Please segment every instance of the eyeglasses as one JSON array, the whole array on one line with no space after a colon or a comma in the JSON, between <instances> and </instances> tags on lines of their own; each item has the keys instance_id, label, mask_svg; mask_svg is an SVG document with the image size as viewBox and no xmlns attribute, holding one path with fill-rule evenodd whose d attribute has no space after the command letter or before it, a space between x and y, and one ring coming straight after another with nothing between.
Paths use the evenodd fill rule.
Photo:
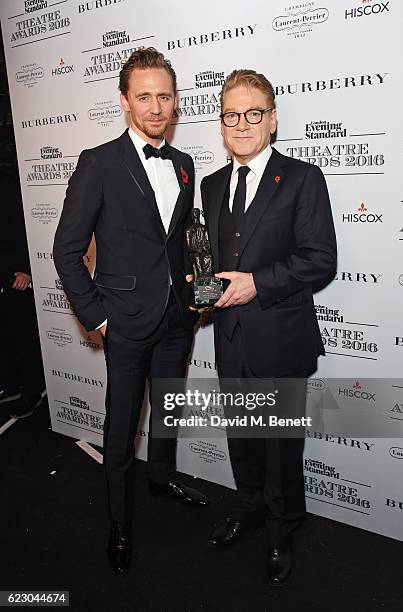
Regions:
<instances>
[{"instance_id":1,"label":"eyeglasses","mask_svg":"<svg viewBox=\"0 0 403 612\"><path fill-rule=\"evenodd\" d=\"M239 124L240 119L242 115L244 116L246 121L250 124L258 124L262 121L264 113L273 110L272 108L266 108L264 109L250 109L242 113L234 112L232 111L220 114L220 117L223 123L228 127L234 127Z\"/></svg>"}]
</instances>

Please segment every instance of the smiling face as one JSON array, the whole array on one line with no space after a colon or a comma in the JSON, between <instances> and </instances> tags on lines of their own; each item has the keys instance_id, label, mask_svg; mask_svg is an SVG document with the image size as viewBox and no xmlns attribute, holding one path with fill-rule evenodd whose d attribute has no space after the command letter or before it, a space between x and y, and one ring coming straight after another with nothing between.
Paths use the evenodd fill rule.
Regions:
<instances>
[{"instance_id":1,"label":"smiling face","mask_svg":"<svg viewBox=\"0 0 403 612\"><path fill-rule=\"evenodd\" d=\"M127 95L121 94L120 98L123 109L130 113L130 123L133 130L148 143L158 147L172 119L176 99L171 76L164 68L148 68L144 69L134 68L130 75Z\"/></svg>"},{"instance_id":2,"label":"smiling face","mask_svg":"<svg viewBox=\"0 0 403 612\"><path fill-rule=\"evenodd\" d=\"M276 113L275 109L263 114L262 121L258 124L249 124L246 120L244 116L241 116L238 125L233 127L228 127L221 123L221 132L226 146L229 150L241 164L246 164L264 150L270 142L271 136L276 130ZM237 86L227 91L222 102L222 113L233 111L236 112L245 112L251 109L260 109L271 108L267 96L260 90L254 87Z\"/></svg>"}]
</instances>

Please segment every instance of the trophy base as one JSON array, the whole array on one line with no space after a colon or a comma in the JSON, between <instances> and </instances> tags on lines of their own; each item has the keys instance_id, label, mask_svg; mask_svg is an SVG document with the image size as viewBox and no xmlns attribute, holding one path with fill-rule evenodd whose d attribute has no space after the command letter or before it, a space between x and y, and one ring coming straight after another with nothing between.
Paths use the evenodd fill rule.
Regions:
<instances>
[{"instance_id":1,"label":"trophy base","mask_svg":"<svg viewBox=\"0 0 403 612\"><path fill-rule=\"evenodd\" d=\"M193 288L195 299L194 304L196 307L211 306L215 304L223 294L223 284L222 280L214 277L205 277L203 278L197 278L193 283Z\"/></svg>"}]
</instances>

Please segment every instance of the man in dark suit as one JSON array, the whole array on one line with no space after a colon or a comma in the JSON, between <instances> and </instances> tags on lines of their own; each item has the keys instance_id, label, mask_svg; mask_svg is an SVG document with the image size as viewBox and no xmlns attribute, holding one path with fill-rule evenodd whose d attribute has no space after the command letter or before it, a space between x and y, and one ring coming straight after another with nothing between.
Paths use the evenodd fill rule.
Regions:
<instances>
[{"instance_id":1,"label":"man in dark suit","mask_svg":"<svg viewBox=\"0 0 403 612\"><path fill-rule=\"evenodd\" d=\"M191 298L184 279L185 270L184 229L191 217L194 186L194 170L192 158L164 142L164 135L172 119L176 98L176 75L169 61L153 48L135 50L121 70L119 83L122 107L129 114L130 128L117 139L81 153L76 170L69 183L63 210L54 243L54 261L67 295L79 319L87 330L100 329L104 339L108 380L104 432L104 454L111 525L108 553L114 569L119 573L126 573L130 561L130 529L134 440L143 399L146 379L160 378L184 378L192 342L195 317L188 307ZM205 505L208 501L201 493L184 485L176 477L176 438L154 439L150 429L148 444L150 490L153 495L164 495L188 504ZM96 242L97 262L93 280L82 260L94 233Z\"/></svg>"},{"instance_id":2,"label":"man in dark suit","mask_svg":"<svg viewBox=\"0 0 403 612\"><path fill-rule=\"evenodd\" d=\"M224 387L227 379L295 379L291 392L284 387L282 408L290 409L293 414L304 415L307 377L315 371L318 357L324 351L313 303L313 286L331 277L336 267L336 242L326 183L319 168L284 156L271 147L270 140L276 129L276 114L273 88L265 76L250 70L235 70L226 80L221 94L222 116L221 130L227 149L233 154L234 162L204 178L201 186L203 207L213 252L214 269L223 271L215 275L230 282L223 295L215 305L215 343L219 377ZM248 529L267 519L269 547L267 566L270 585L279 585L289 576L292 560L290 547L291 533L304 517L305 509L302 457L304 441L302 437L283 437L244 438L229 437L228 442L232 466L237 487L238 508L211 535L209 543L216 546L233 543Z\"/></svg>"}]
</instances>

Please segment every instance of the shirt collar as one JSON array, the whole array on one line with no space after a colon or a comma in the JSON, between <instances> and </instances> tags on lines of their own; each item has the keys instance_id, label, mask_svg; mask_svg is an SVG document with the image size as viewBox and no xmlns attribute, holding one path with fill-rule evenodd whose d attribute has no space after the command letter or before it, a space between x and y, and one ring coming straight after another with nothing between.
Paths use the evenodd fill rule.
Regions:
<instances>
[{"instance_id":1,"label":"shirt collar","mask_svg":"<svg viewBox=\"0 0 403 612\"><path fill-rule=\"evenodd\" d=\"M251 160L246 164L250 169L256 176L262 176L265 168L271 156L272 152L272 148L269 143L266 148L259 153L256 157ZM243 164L240 164L234 156L233 166L233 170L232 174L234 175Z\"/></svg>"},{"instance_id":2,"label":"shirt collar","mask_svg":"<svg viewBox=\"0 0 403 612\"><path fill-rule=\"evenodd\" d=\"M130 126L128 130L128 134L130 137L135 147L137 152L139 155L141 160L145 161L146 159L143 149L144 146L149 143L142 138L133 130L131 126ZM165 138L161 143L157 148L161 148L165 143Z\"/></svg>"}]
</instances>

